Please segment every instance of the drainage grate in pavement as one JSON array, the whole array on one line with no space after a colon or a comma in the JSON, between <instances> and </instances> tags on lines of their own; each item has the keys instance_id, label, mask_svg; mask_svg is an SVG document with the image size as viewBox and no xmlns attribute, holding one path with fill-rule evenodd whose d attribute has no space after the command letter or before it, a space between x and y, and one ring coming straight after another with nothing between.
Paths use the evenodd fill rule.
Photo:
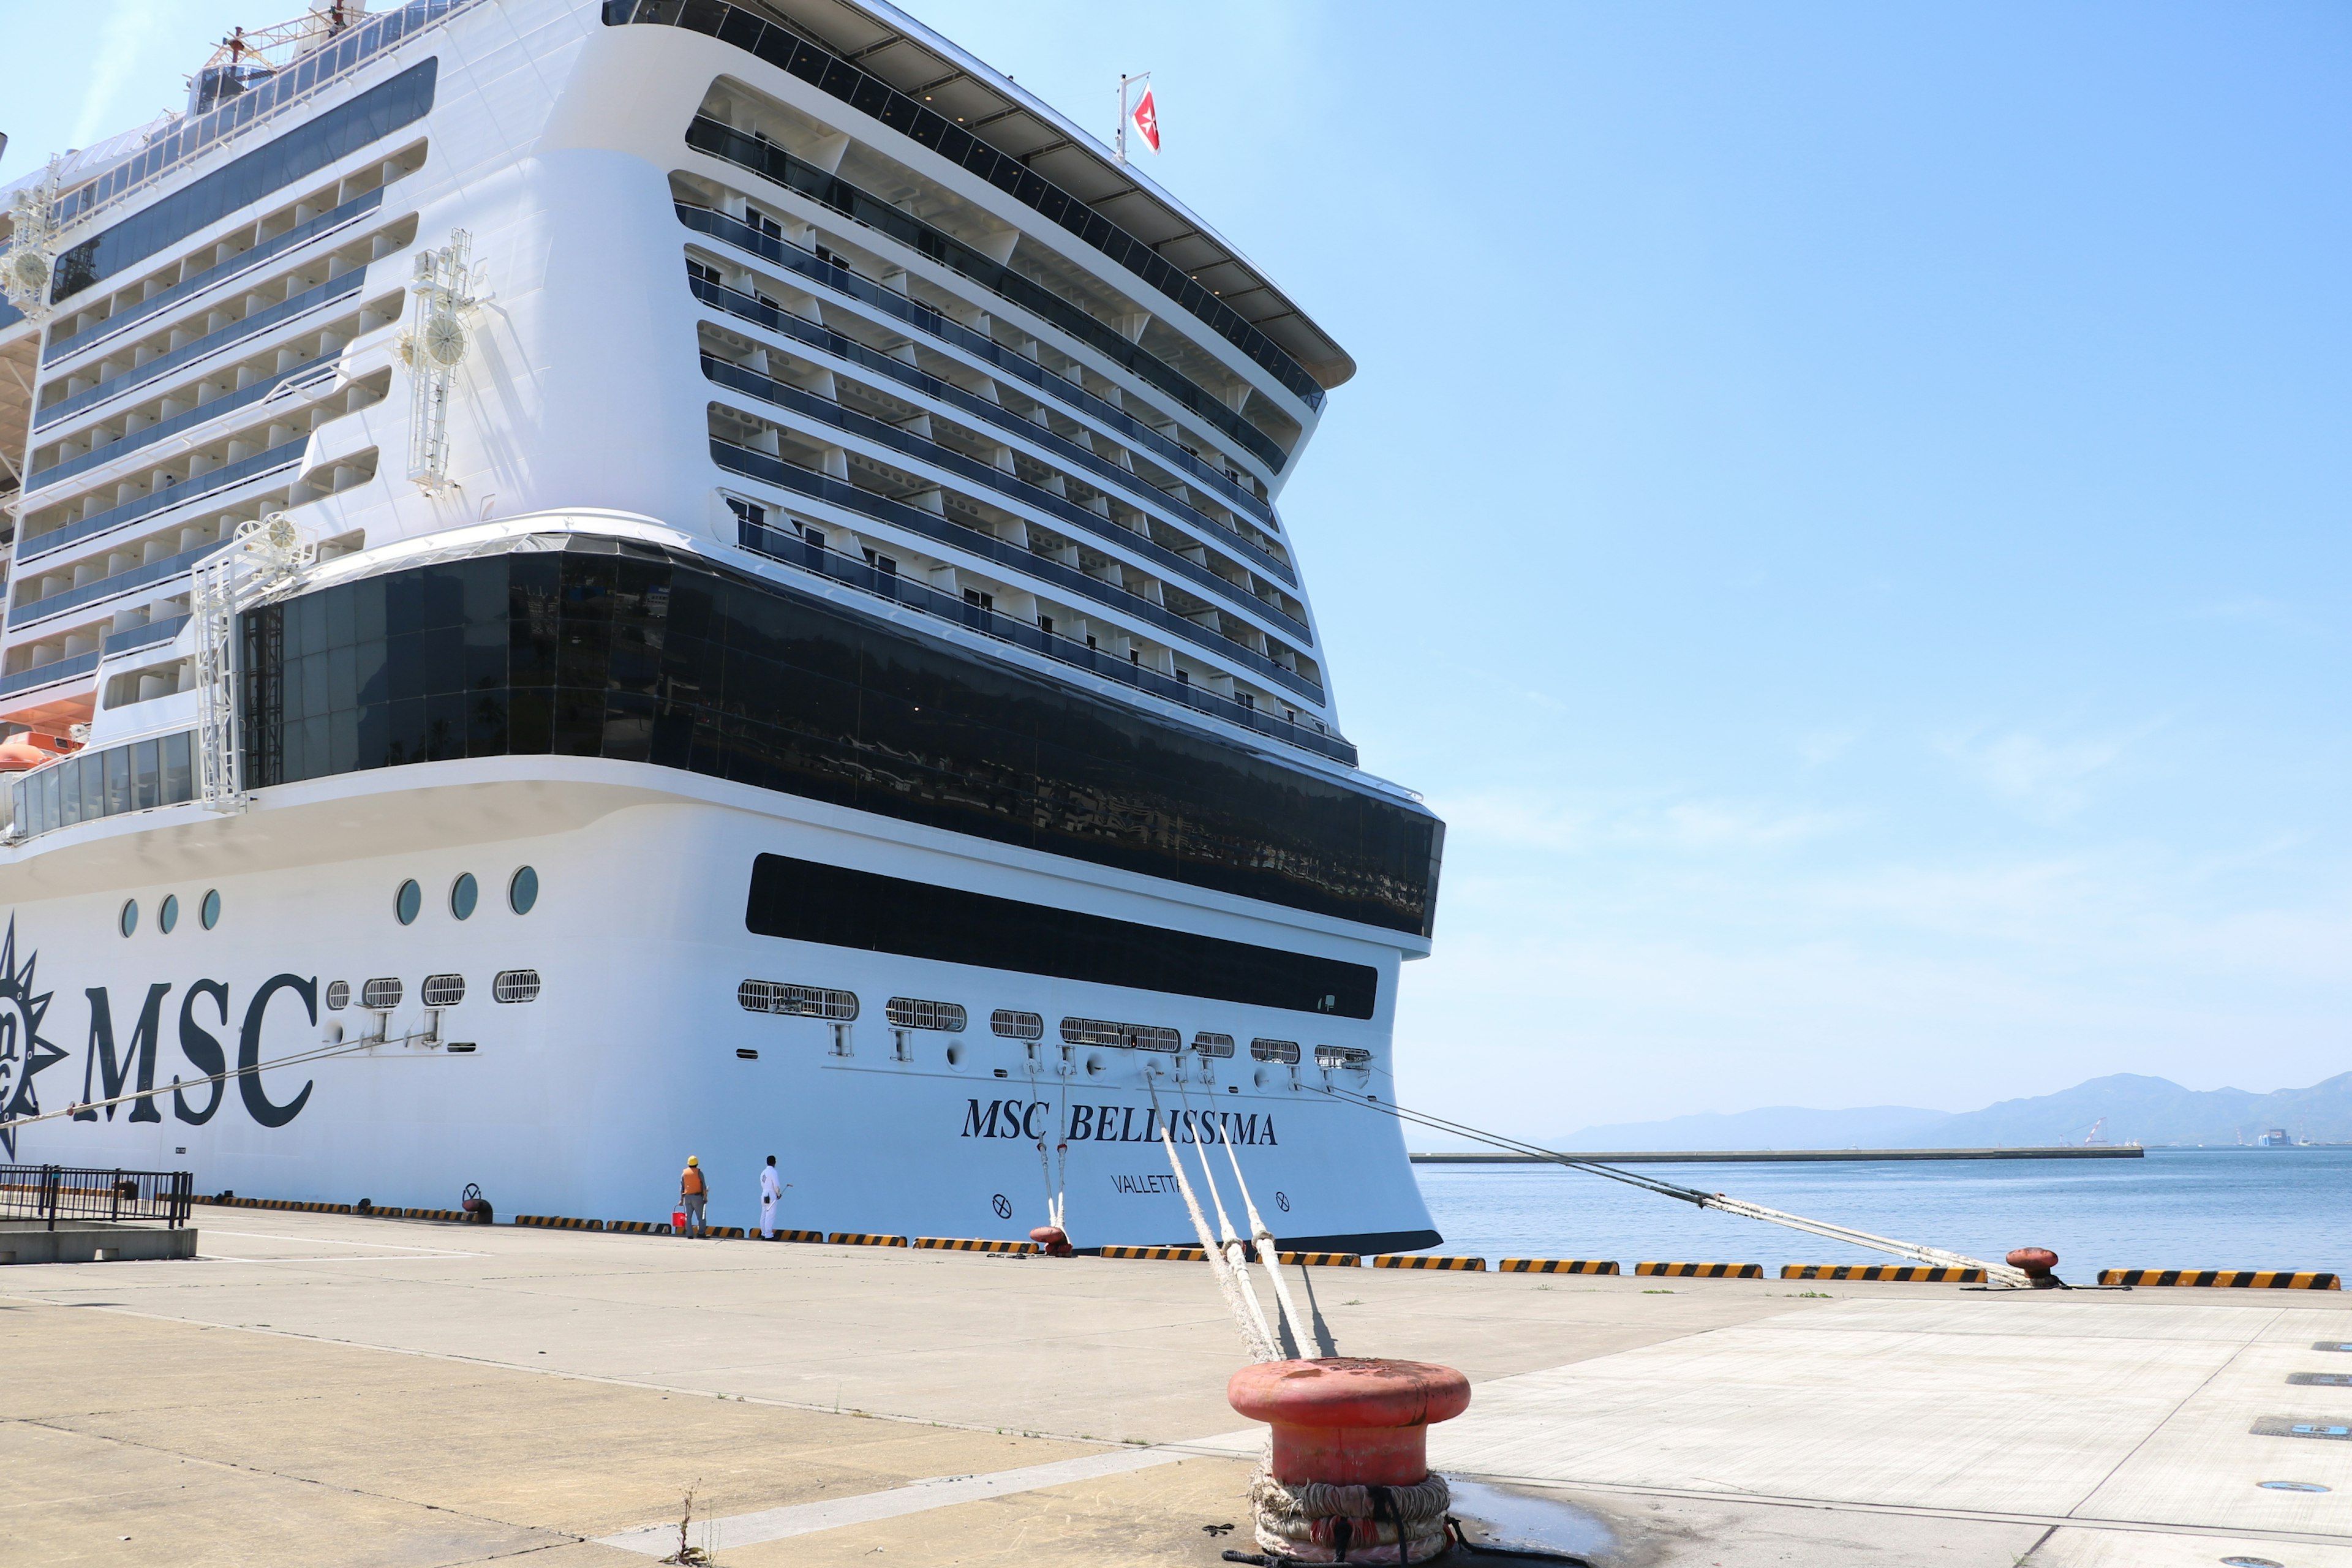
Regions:
<instances>
[{"instance_id":1,"label":"drainage grate in pavement","mask_svg":"<svg viewBox=\"0 0 2352 1568\"><path fill-rule=\"evenodd\" d=\"M2297 1372L2289 1374L2285 1382L2292 1385L2318 1386L2352 1386L2352 1373Z\"/></svg>"},{"instance_id":2,"label":"drainage grate in pavement","mask_svg":"<svg viewBox=\"0 0 2352 1568\"><path fill-rule=\"evenodd\" d=\"M2311 1347L2314 1351L2337 1352L2352 1352L2352 1342L2315 1342Z\"/></svg>"},{"instance_id":3,"label":"drainage grate in pavement","mask_svg":"<svg viewBox=\"0 0 2352 1568\"><path fill-rule=\"evenodd\" d=\"M2299 1418L2281 1416L2262 1416L2249 1429L2254 1435L2352 1440L2352 1423L2326 1418Z\"/></svg>"},{"instance_id":4,"label":"drainage grate in pavement","mask_svg":"<svg viewBox=\"0 0 2352 1568\"><path fill-rule=\"evenodd\" d=\"M2231 1555L2218 1560L2224 1568L2284 1568L2284 1564L2271 1559L2243 1555Z\"/></svg>"},{"instance_id":5,"label":"drainage grate in pavement","mask_svg":"<svg viewBox=\"0 0 2352 1568\"><path fill-rule=\"evenodd\" d=\"M2301 1481L2283 1480L2267 1480L2256 1483L2260 1489L2301 1493L2329 1493L2332 1489L2322 1484Z\"/></svg>"}]
</instances>

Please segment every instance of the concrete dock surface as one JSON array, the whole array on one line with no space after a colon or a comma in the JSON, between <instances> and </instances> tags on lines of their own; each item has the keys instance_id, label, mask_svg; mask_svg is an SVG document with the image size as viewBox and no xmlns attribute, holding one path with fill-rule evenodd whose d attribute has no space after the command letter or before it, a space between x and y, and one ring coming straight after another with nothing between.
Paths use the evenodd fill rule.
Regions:
<instances>
[{"instance_id":1,"label":"concrete dock surface","mask_svg":"<svg viewBox=\"0 0 2352 1568\"><path fill-rule=\"evenodd\" d=\"M651 1563L677 1547L682 1495L696 1490L688 1540L727 1563L1209 1563L1250 1542L1244 1482L1260 1438L1222 1397L1241 1350L1205 1266L671 1238L200 1208L197 1259L16 1266L0 1275L0 1563L454 1565L517 1557L559 1568ZM2297 1374L2352 1375L2352 1318L2342 1293L2195 1289L2001 1294L1933 1286L1293 1268L1299 1299L1339 1352L1443 1361L1471 1376L1471 1410L1432 1433L1433 1462L1462 1479L1462 1512L1513 1521L1608 1567L1930 1563L1962 1568L2147 1568L2234 1562L2352 1568L2352 1382L2290 1382Z\"/></svg>"}]
</instances>

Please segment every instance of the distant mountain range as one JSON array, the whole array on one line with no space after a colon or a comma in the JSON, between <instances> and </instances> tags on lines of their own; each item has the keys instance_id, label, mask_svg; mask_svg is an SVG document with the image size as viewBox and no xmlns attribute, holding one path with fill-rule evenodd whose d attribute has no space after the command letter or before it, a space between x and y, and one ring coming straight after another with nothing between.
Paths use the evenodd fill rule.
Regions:
<instances>
[{"instance_id":1,"label":"distant mountain range","mask_svg":"<svg viewBox=\"0 0 2352 1568\"><path fill-rule=\"evenodd\" d=\"M2259 1094L2231 1088L2197 1092L2159 1078L2122 1074L2095 1079L2055 1094L2002 1101L1978 1110L1958 1113L1889 1105L1832 1110L1778 1106L1733 1114L1690 1115L1653 1122L1590 1126L1566 1135L1549 1146L1566 1151L1605 1151L2009 1147L2082 1143L2102 1117L2104 1142L2170 1145L2253 1143L2267 1129L2284 1129L2295 1142L2352 1142L2352 1071L2309 1087Z\"/></svg>"}]
</instances>

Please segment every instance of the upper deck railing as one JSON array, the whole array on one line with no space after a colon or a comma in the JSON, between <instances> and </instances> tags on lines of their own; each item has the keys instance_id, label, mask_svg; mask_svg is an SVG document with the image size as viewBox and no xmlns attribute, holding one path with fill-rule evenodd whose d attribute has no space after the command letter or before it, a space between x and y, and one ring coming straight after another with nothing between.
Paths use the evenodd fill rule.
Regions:
<instances>
[{"instance_id":1,"label":"upper deck railing","mask_svg":"<svg viewBox=\"0 0 2352 1568\"><path fill-rule=\"evenodd\" d=\"M1323 406L1325 389L1265 333L1176 266L1082 201L904 92L799 35L723 0L606 0L604 15L606 25L658 24L700 32L760 58L901 132L1048 218L1173 301L1252 360L1312 409Z\"/></svg>"},{"instance_id":2,"label":"upper deck railing","mask_svg":"<svg viewBox=\"0 0 2352 1568\"><path fill-rule=\"evenodd\" d=\"M329 42L216 110L185 120L129 158L63 195L52 206L52 219L58 225L78 224L122 203L157 183L191 160L238 138L313 97L405 38L481 0L412 0L398 8L366 17Z\"/></svg>"}]
</instances>

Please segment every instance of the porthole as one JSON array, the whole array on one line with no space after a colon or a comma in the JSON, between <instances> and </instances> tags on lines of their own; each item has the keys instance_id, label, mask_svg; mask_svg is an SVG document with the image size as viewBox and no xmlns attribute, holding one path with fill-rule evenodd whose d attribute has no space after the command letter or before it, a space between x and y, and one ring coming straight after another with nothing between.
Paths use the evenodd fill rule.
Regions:
<instances>
[{"instance_id":1,"label":"porthole","mask_svg":"<svg viewBox=\"0 0 2352 1568\"><path fill-rule=\"evenodd\" d=\"M136 900L129 900L121 906L118 921L121 933L125 938L131 937L137 927L140 913Z\"/></svg>"},{"instance_id":2,"label":"porthole","mask_svg":"<svg viewBox=\"0 0 2352 1568\"><path fill-rule=\"evenodd\" d=\"M412 924L421 912L421 887L414 879L402 882L396 894L395 911L399 922L404 926Z\"/></svg>"},{"instance_id":3,"label":"porthole","mask_svg":"<svg viewBox=\"0 0 2352 1568\"><path fill-rule=\"evenodd\" d=\"M519 915L530 913L539 894L539 878L533 867L526 866L518 869L509 880L509 900L512 911Z\"/></svg>"},{"instance_id":4,"label":"porthole","mask_svg":"<svg viewBox=\"0 0 2352 1568\"><path fill-rule=\"evenodd\" d=\"M960 1039L950 1039L945 1050L946 1059L950 1068L960 1069L965 1059L965 1048L963 1041Z\"/></svg>"},{"instance_id":5,"label":"porthole","mask_svg":"<svg viewBox=\"0 0 2352 1568\"><path fill-rule=\"evenodd\" d=\"M221 899L217 889L206 891L200 907L200 920L202 927L209 931L217 925L221 912Z\"/></svg>"},{"instance_id":6,"label":"porthole","mask_svg":"<svg viewBox=\"0 0 2352 1568\"><path fill-rule=\"evenodd\" d=\"M170 934L176 926L179 911L179 901L176 895L167 895L158 909L158 928L163 934Z\"/></svg>"},{"instance_id":7,"label":"porthole","mask_svg":"<svg viewBox=\"0 0 2352 1568\"><path fill-rule=\"evenodd\" d=\"M326 988L325 1005L329 1011L341 1011L349 1005L351 989L347 982L338 980L329 983Z\"/></svg>"},{"instance_id":8,"label":"porthole","mask_svg":"<svg viewBox=\"0 0 2352 1568\"><path fill-rule=\"evenodd\" d=\"M450 893L450 910L457 921L466 921L474 912L478 901L478 885L476 878L470 873L463 873L453 883Z\"/></svg>"}]
</instances>

